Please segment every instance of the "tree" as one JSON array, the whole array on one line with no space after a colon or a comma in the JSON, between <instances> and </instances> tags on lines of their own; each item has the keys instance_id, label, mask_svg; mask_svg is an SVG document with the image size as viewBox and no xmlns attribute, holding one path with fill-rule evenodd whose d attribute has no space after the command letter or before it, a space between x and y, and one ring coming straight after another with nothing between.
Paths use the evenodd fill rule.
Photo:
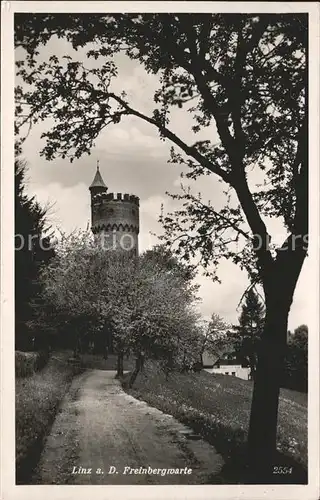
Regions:
<instances>
[{"instance_id":1,"label":"tree","mask_svg":"<svg viewBox=\"0 0 320 500\"><path fill-rule=\"evenodd\" d=\"M191 368L199 359L199 344L201 337L199 315L194 308L199 299L196 295L199 287L193 281L195 274L194 266L180 261L174 256L170 250L163 245L157 245L141 255L139 272L147 284L151 275L158 294L151 294L147 286L145 290L149 303L145 310L152 311L156 309L159 322L154 323L154 333L161 342L158 353L154 353L162 356L165 360L165 367L167 371L177 368L182 369ZM138 334L139 344L143 339L143 333ZM148 352L147 346L143 346L143 350ZM144 312L145 316L149 316L149 313ZM152 316L154 322L156 317Z\"/></svg>"},{"instance_id":2,"label":"tree","mask_svg":"<svg viewBox=\"0 0 320 500\"><path fill-rule=\"evenodd\" d=\"M31 332L28 326L33 314L32 302L41 294L41 288L39 282L39 275L41 266L46 265L53 256L53 250L49 233L51 227L48 227L46 218L47 212L46 208L41 207L34 197L28 197L25 192L25 179L27 168L26 163L18 157L15 162L15 313L16 329L15 333L16 337L15 342L17 349L27 349L32 347L32 343L31 338L35 332Z\"/></svg>"},{"instance_id":3,"label":"tree","mask_svg":"<svg viewBox=\"0 0 320 500\"><path fill-rule=\"evenodd\" d=\"M176 324L177 329L174 336L175 342L168 347L165 359L165 369L168 372L174 369L179 369L183 371L193 369L199 362L201 354L203 334L203 328L199 317L192 308L185 308ZM196 267L189 262L181 261L165 244L158 244L151 249L146 251L141 257L143 266L151 266L149 272L152 273L152 269L159 269L166 274L166 279L171 287L178 287L185 292L184 299L185 303L195 304L200 299L196 296L199 286L193 283L196 273ZM168 303L170 309L170 300L176 300L172 295L172 291L169 289L169 295L166 294L165 309Z\"/></svg>"},{"instance_id":4,"label":"tree","mask_svg":"<svg viewBox=\"0 0 320 500\"><path fill-rule=\"evenodd\" d=\"M123 374L123 354L131 352L137 359L136 368L131 378L131 385L139 372L144 357L158 358L178 362L181 349L185 347L186 339L190 340L190 330L196 329L198 317L192 305L196 302L195 293L197 289L186 274L186 266L174 264L175 258L170 258L170 267L159 247L153 252L149 251L137 258L133 258L130 252L105 251L89 232L80 232L62 237L56 248L56 255L42 273L43 290L46 305L55 312L58 323L66 320L73 338L74 354L78 355L81 345L90 332L97 336L106 323L111 327L114 347L118 357L118 377Z\"/></svg>"},{"instance_id":5,"label":"tree","mask_svg":"<svg viewBox=\"0 0 320 500\"><path fill-rule=\"evenodd\" d=\"M187 282L191 284L197 273L195 265L193 265L187 261L183 261L177 257L167 245L163 244L157 244L151 249L145 251L143 258L144 262L149 262L155 263L163 268L167 270L167 272L173 275L179 276ZM194 292L197 289L193 288Z\"/></svg>"},{"instance_id":6,"label":"tree","mask_svg":"<svg viewBox=\"0 0 320 500\"><path fill-rule=\"evenodd\" d=\"M235 326L233 331L232 340L236 352L246 359L249 363L251 373L251 377L254 381L257 363L257 356L259 348L259 344L263 330L264 318L264 308L257 295L251 288L246 294L245 299L239 319L239 325Z\"/></svg>"},{"instance_id":7,"label":"tree","mask_svg":"<svg viewBox=\"0 0 320 500\"><path fill-rule=\"evenodd\" d=\"M178 150L172 149L171 161L188 165L190 179L206 173L215 175L226 189L226 202L221 211L186 191L181 196L186 206L173 217L164 218L166 235L171 242L175 238L181 256L187 259L200 250L203 265L217 264L221 258L228 258L248 271L251 281L262 285L266 307L265 324L261 339L252 402L248 441L250 464L255 480L265 481L271 473L276 446L277 421L280 379L285 354L288 316L298 278L307 252L308 235L307 80L308 71L306 57L308 41L307 14L192 14L35 15L17 14L15 32L16 46L25 48L29 54L24 61L17 61L18 75L29 88L16 86L16 132L49 116L55 119L55 125L45 133L46 144L42 152L48 160L58 156L76 158L89 152L95 139L103 128L130 115L138 117L158 129L161 139L170 141ZM110 86L117 73L113 55L123 52L144 66L146 71L159 76L160 88L154 95L155 109L151 117L132 107L124 94L116 95ZM37 62L37 49L54 35L69 40L75 48L88 46L87 57L97 59L97 67L88 70L82 62L72 61L68 55L61 61L54 55L46 62ZM170 113L175 108L192 115L194 133L206 133L209 138L188 144L170 128ZM280 217L287 233L281 246L271 245L265 218ZM252 173L264 178L262 184L250 178Z\"/></svg>"},{"instance_id":8,"label":"tree","mask_svg":"<svg viewBox=\"0 0 320 500\"><path fill-rule=\"evenodd\" d=\"M284 386L294 390L303 391L307 391L308 383L308 329L307 325L301 325L293 331L294 332L289 339L285 361L284 382L283 380Z\"/></svg>"},{"instance_id":9,"label":"tree","mask_svg":"<svg viewBox=\"0 0 320 500\"><path fill-rule=\"evenodd\" d=\"M217 313L213 313L210 320L207 325L204 332L202 346L202 350L201 355L205 351L213 355L220 357L223 353L226 348L230 343L230 334L228 330L227 331L228 326L224 320Z\"/></svg>"},{"instance_id":10,"label":"tree","mask_svg":"<svg viewBox=\"0 0 320 500\"><path fill-rule=\"evenodd\" d=\"M41 325L50 324L60 332L64 324L67 324L66 333L69 337L70 343L73 347L75 357L78 357L81 345L87 333L93 331L98 332L101 326L103 316L101 312L100 292L103 288L105 275L108 270L108 262L95 247L92 236L87 232L80 232L69 235L62 233L59 241L55 247L55 255L47 266L42 269L40 278L43 291L43 303L35 309L36 315L35 321ZM47 310L54 311L54 315L48 315ZM105 273L101 272L105 265Z\"/></svg>"}]
</instances>

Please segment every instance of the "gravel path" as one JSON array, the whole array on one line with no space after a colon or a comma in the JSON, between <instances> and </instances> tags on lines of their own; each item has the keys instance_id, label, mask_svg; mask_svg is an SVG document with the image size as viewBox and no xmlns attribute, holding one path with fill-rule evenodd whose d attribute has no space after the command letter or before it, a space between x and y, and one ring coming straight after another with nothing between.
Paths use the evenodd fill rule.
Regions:
<instances>
[{"instance_id":1,"label":"gravel path","mask_svg":"<svg viewBox=\"0 0 320 500\"><path fill-rule=\"evenodd\" d=\"M33 479L33 484L77 484L81 485L110 484L199 484L208 482L208 476L219 472L223 464L222 458L211 445L193 435L192 431L173 418L125 393L118 380L114 378L115 372L99 370L90 370L75 378L68 393L63 402L46 443L35 475Z\"/></svg>"}]
</instances>

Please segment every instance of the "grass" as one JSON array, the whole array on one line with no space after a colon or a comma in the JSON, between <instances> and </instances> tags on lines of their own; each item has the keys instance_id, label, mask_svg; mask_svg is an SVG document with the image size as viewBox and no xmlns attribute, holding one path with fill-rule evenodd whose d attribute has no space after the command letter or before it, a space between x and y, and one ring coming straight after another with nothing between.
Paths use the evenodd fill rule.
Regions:
<instances>
[{"instance_id":1,"label":"grass","mask_svg":"<svg viewBox=\"0 0 320 500\"><path fill-rule=\"evenodd\" d=\"M214 374L210 374L206 372L182 374L178 373L173 373L167 377L154 363L148 362L143 373L139 374L132 389L125 388L128 375L124 377L124 389L135 397L143 400L166 413L170 414L187 425L209 442L214 445L218 452L222 454L226 464L222 478L216 478L216 482L242 482L242 478L237 476L237 463L244 462L245 445L249 421L252 391L252 382L229 376ZM307 472L307 395L289 390L281 390L279 409L278 432L278 460L276 465L293 465L293 474L289 476L275 477L275 481L284 481L302 483L306 482Z\"/></svg>"},{"instance_id":2,"label":"grass","mask_svg":"<svg viewBox=\"0 0 320 500\"><path fill-rule=\"evenodd\" d=\"M60 403L68 389L72 379L74 371L70 365L52 358L43 369L28 377L16 379L16 484L27 484L40 456L45 438L49 433Z\"/></svg>"}]
</instances>

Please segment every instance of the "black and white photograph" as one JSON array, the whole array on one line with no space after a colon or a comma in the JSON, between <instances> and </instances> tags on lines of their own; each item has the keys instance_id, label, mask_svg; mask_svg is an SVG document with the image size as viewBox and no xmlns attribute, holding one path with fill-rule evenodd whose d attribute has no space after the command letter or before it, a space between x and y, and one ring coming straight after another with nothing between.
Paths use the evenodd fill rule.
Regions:
<instances>
[{"instance_id":1,"label":"black and white photograph","mask_svg":"<svg viewBox=\"0 0 320 500\"><path fill-rule=\"evenodd\" d=\"M15 2L3 2L2 46L1 285L1 363L3 391L2 410L2 475L7 477L2 498L80 498L96 495L101 498L215 498L319 498L319 103L319 3L306 3L222 2ZM100 490L82 490L80 486L101 486Z\"/></svg>"}]
</instances>

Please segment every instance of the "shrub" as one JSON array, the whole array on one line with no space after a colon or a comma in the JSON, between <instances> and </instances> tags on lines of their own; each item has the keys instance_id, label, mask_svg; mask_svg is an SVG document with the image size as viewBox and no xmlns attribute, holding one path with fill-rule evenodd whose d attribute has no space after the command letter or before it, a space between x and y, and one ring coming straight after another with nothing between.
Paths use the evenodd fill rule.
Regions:
<instances>
[{"instance_id":1,"label":"shrub","mask_svg":"<svg viewBox=\"0 0 320 500\"><path fill-rule=\"evenodd\" d=\"M15 351L15 371L16 377L24 377L32 375L37 371L38 353L32 352L27 352Z\"/></svg>"},{"instance_id":2,"label":"shrub","mask_svg":"<svg viewBox=\"0 0 320 500\"><path fill-rule=\"evenodd\" d=\"M47 364L49 357L48 351L44 351L37 352L29 352L15 351L15 373L16 377L25 377L33 375L36 372L40 370Z\"/></svg>"}]
</instances>

